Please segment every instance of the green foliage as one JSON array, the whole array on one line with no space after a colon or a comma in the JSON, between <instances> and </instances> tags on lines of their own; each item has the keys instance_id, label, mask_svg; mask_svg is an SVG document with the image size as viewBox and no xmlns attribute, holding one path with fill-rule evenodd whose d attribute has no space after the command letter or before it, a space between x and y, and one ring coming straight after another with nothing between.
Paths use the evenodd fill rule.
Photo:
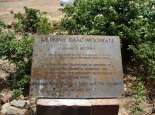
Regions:
<instances>
[{"instance_id":1,"label":"green foliage","mask_svg":"<svg viewBox=\"0 0 155 115\"><path fill-rule=\"evenodd\" d=\"M138 81L134 89L135 92L134 97L134 102L131 106L130 110L132 115L142 115L143 114L143 110L140 105L146 100L146 92L144 84L140 79L139 83Z\"/></svg>"},{"instance_id":2,"label":"green foliage","mask_svg":"<svg viewBox=\"0 0 155 115\"><path fill-rule=\"evenodd\" d=\"M155 49L155 43L150 41L142 43L137 46L138 48L133 49L134 52L137 56L139 60L140 58L143 62L146 69L145 70L149 73L150 77L154 79L155 77L155 51L154 53Z\"/></svg>"},{"instance_id":3,"label":"green foliage","mask_svg":"<svg viewBox=\"0 0 155 115\"><path fill-rule=\"evenodd\" d=\"M2 30L5 26L5 25L0 19L0 33Z\"/></svg>"},{"instance_id":4,"label":"green foliage","mask_svg":"<svg viewBox=\"0 0 155 115\"><path fill-rule=\"evenodd\" d=\"M23 95L23 90L19 88L17 89L13 89L13 93L11 94L13 94L13 98L15 98L21 96L22 93Z\"/></svg>"},{"instance_id":5,"label":"green foliage","mask_svg":"<svg viewBox=\"0 0 155 115\"><path fill-rule=\"evenodd\" d=\"M155 76L155 68L154 70L155 64L154 62L155 58L154 48L155 40L155 10L153 10L154 5L155 5L153 1L149 0L76 0L76 3L72 6L68 6L64 9L65 15L64 19L62 21L62 26L67 30L69 34L98 35L115 35L120 36L122 43L122 49L123 61L126 65L126 63L131 64L133 60L137 59L136 61L141 64L146 65L144 66L148 68L148 71L144 71L150 76Z\"/></svg>"},{"instance_id":6,"label":"green foliage","mask_svg":"<svg viewBox=\"0 0 155 115\"><path fill-rule=\"evenodd\" d=\"M16 25L15 25L17 30L19 30L23 32L29 32L36 33L37 31L37 23L40 17L40 13L39 10L37 10L30 8L30 9L26 7L23 9L25 9L25 13L23 14L19 12L20 13L14 14L14 18L18 20L17 21Z\"/></svg>"},{"instance_id":7,"label":"green foliage","mask_svg":"<svg viewBox=\"0 0 155 115\"><path fill-rule=\"evenodd\" d=\"M38 22L37 25L37 32L41 34L48 34L52 32L52 28L51 25L46 17L41 17Z\"/></svg>"},{"instance_id":8,"label":"green foliage","mask_svg":"<svg viewBox=\"0 0 155 115\"><path fill-rule=\"evenodd\" d=\"M31 72L32 55L32 51L33 37L32 38L31 34L48 34L52 31L51 26L51 25L49 22L48 18L44 17L46 16L38 10L30 8L25 7L25 13L16 13L15 12L14 17L16 21L13 24L13 28L7 29L9 28L3 28L5 27L4 23L0 21L0 59L7 60L16 66L16 71L13 73L11 73L9 79L8 77L8 82L13 92L13 96L16 97L20 95L25 93L28 90Z\"/></svg>"},{"instance_id":9,"label":"green foliage","mask_svg":"<svg viewBox=\"0 0 155 115\"><path fill-rule=\"evenodd\" d=\"M8 60L8 61L16 66L16 71L10 75L9 80L8 78L9 83L15 94L16 96L19 92L23 92L28 85L30 78L31 70L32 52L32 48L33 38L29 35L23 35L19 37L19 36L17 37L14 32L15 31L10 30L6 30L6 31L1 32L0 37L0 58L3 59Z\"/></svg>"},{"instance_id":10,"label":"green foliage","mask_svg":"<svg viewBox=\"0 0 155 115\"><path fill-rule=\"evenodd\" d=\"M16 21L14 25L15 30L18 32L36 33L43 34L47 34L51 32L51 25L48 20L43 13L42 13L38 10L30 8L25 7L24 10L25 8L25 13L23 14L19 12L19 13L14 14L14 19L15 17Z\"/></svg>"}]
</instances>

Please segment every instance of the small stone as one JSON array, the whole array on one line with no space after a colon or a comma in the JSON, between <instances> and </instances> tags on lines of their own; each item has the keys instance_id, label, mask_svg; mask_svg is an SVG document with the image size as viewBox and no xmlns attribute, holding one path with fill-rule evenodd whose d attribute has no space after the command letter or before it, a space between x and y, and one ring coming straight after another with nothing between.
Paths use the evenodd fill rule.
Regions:
<instances>
[{"instance_id":1,"label":"small stone","mask_svg":"<svg viewBox=\"0 0 155 115\"><path fill-rule=\"evenodd\" d=\"M7 103L3 105L1 110L0 115L29 115L29 110L25 109L15 108L17 107L12 106L8 103Z\"/></svg>"},{"instance_id":2,"label":"small stone","mask_svg":"<svg viewBox=\"0 0 155 115\"><path fill-rule=\"evenodd\" d=\"M118 115L129 115L129 114L126 109L127 108L121 107L120 107Z\"/></svg>"},{"instance_id":3,"label":"small stone","mask_svg":"<svg viewBox=\"0 0 155 115\"><path fill-rule=\"evenodd\" d=\"M19 100L24 100L26 98L22 95L20 95L19 98Z\"/></svg>"},{"instance_id":4,"label":"small stone","mask_svg":"<svg viewBox=\"0 0 155 115\"><path fill-rule=\"evenodd\" d=\"M14 100L10 102L11 105L19 108L24 108L26 104L26 101L24 100Z\"/></svg>"},{"instance_id":5,"label":"small stone","mask_svg":"<svg viewBox=\"0 0 155 115\"><path fill-rule=\"evenodd\" d=\"M3 103L5 103L9 102L12 98L12 92L10 90L4 89L5 90L1 91L0 95L0 99L1 99Z\"/></svg>"}]
</instances>

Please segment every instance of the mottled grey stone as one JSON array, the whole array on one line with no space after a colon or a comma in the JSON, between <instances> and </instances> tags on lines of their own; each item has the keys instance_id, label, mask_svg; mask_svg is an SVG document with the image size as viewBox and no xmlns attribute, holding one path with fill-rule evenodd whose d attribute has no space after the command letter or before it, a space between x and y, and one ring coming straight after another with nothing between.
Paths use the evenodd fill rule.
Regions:
<instances>
[{"instance_id":1,"label":"mottled grey stone","mask_svg":"<svg viewBox=\"0 0 155 115\"><path fill-rule=\"evenodd\" d=\"M88 36L76 35L70 36L72 35L60 36L62 35L54 36L40 36L36 37L33 50L32 73L30 94L37 97L52 98L106 98L121 97L123 90L123 77L121 55L120 46L120 42L119 37L115 36Z\"/></svg>"},{"instance_id":2,"label":"mottled grey stone","mask_svg":"<svg viewBox=\"0 0 155 115\"><path fill-rule=\"evenodd\" d=\"M21 108L25 107L26 103L26 101L24 100L14 100L10 102L11 105L17 107Z\"/></svg>"},{"instance_id":3,"label":"mottled grey stone","mask_svg":"<svg viewBox=\"0 0 155 115\"><path fill-rule=\"evenodd\" d=\"M12 106L8 103L7 103L2 106L0 115L29 115L29 111L26 109L17 108L13 106Z\"/></svg>"}]
</instances>

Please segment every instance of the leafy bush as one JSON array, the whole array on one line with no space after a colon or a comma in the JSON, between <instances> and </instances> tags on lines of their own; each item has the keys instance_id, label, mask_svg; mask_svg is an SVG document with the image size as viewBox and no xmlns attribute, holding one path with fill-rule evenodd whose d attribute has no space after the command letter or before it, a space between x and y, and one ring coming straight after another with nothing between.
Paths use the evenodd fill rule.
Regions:
<instances>
[{"instance_id":1,"label":"leafy bush","mask_svg":"<svg viewBox=\"0 0 155 115\"><path fill-rule=\"evenodd\" d=\"M5 25L0 19L0 33L2 30L5 26Z\"/></svg>"},{"instance_id":2,"label":"leafy bush","mask_svg":"<svg viewBox=\"0 0 155 115\"><path fill-rule=\"evenodd\" d=\"M64 19L62 21L62 26L67 30L69 34L76 34L99 35L116 35L120 36L122 43L122 51L124 66L127 62L127 64L131 64L133 62L130 60L135 60L136 58L136 62L140 62L141 65L142 63L146 69L147 67L147 71L144 71L148 74L152 76L155 76L155 55L154 51L155 41L155 14L154 5L153 1L149 0L94 0L76 0L76 3L72 6L68 6L64 9L65 15Z\"/></svg>"},{"instance_id":3,"label":"leafy bush","mask_svg":"<svg viewBox=\"0 0 155 115\"><path fill-rule=\"evenodd\" d=\"M14 14L14 19L15 17L16 21L14 25L15 30L18 32L36 33L43 34L47 34L51 32L51 25L48 20L43 13L42 13L38 10L30 8L25 7L24 10L25 8L25 13L23 14L19 12L19 13Z\"/></svg>"},{"instance_id":4,"label":"leafy bush","mask_svg":"<svg viewBox=\"0 0 155 115\"><path fill-rule=\"evenodd\" d=\"M145 103L147 98L146 95L146 90L144 84L145 83L140 80L137 80L136 86L134 88L134 92L135 90L133 97L134 97L134 101L131 105L130 110L131 113L129 114L134 115L141 115L145 113L146 114L141 106L141 105L144 101Z\"/></svg>"},{"instance_id":5,"label":"leafy bush","mask_svg":"<svg viewBox=\"0 0 155 115\"><path fill-rule=\"evenodd\" d=\"M10 75L9 79L8 79L10 86L14 92L15 96L20 96L16 94L22 94L26 87L28 86L30 78L31 70L32 52L32 48L33 38L29 35L23 35L17 39L16 35L15 35L14 31L8 30L4 30L0 35L0 58L5 59L3 60L8 60L8 61L16 66L16 71Z\"/></svg>"},{"instance_id":6,"label":"leafy bush","mask_svg":"<svg viewBox=\"0 0 155 115\"><path fill-rule=\"evenodd\" d=\"M48 34L52 32L52 28L51 25L46 17L41 17L38 22L37 25L37 32L41 34Z\"/></svg>"},{"instance_id":7,"label":"leafy bush","mask_svg":"<svg viewBox=\"0 0 155 115\"><path fill-rule=\"evenodd\" d=\"M16 70L15 72L10 74L10 77L8 77L8 82L11 88L12 88L13 94L15 97L25 93L29 94L25 91L28 91L29 84L31 72L32 52L33 37L30 35L35 33L40 34L48 34L52 31L51 26L51 25L49 22L48 18L44 17L46 16L38 10L30 8L25 7L25 13L16 13L15 12L14 17L16 21L13 24L13 28L5 28L4 29L5 25L4 23L0 21L0 59L7 60L16 66Z\"/></svg>"}]
</instances>

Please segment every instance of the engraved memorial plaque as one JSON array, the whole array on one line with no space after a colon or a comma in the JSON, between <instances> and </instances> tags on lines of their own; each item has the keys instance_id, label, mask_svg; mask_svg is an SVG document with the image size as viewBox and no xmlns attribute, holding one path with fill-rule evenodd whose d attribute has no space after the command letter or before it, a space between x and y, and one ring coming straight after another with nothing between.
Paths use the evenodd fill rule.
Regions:
<instances>
[{"instance_id":1,"label":"engraved memorial plaque","mask_svg":"<svg viewBox=\"0 0 155 115\"><path fill-rule=\"evenodd\" d=\"M51 98L109 98L118 97L122 95L123 87L123 77L121 56L120 43L119 37L115 36L93 36L73 35L69 35L63 36L60 35L56 36L38 36L35 40L33 51L32 73L31 84L30 95L38 97Z\"/></svg>"}]
</instances>

